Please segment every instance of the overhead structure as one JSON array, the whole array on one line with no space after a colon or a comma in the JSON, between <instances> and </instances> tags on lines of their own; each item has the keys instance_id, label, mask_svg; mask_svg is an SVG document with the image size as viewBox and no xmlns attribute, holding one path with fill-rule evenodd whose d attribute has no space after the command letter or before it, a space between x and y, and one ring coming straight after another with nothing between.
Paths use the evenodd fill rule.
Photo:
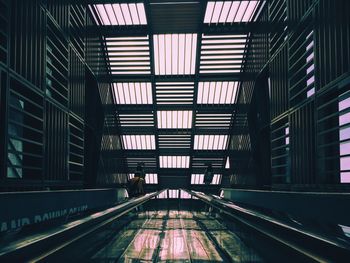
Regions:
<instances>
[{"instance_id":1,"label":"overhead structure","mask_svg":"<svg viewBox=\"0 0 350 263\"><path fill-rule=\"evenodd\" d=\"M98 27L90 31L101 35L104 42L109 71L107 75L100 76L100 80L112 84L114 104L107 107L115 113L118 126L114 128L121 134L122 150L110 150L102 152L105 157L125 162L126 171L114 171L132 173L138 162L145 162L145 171L158 176L153 182L162 182L162 178L176 176L178 182L183 182L182 186L189 184L204 184L204 172L208 163L212 164L215 174L212 184L220 185L222 180L228 179L230 135L235 133L240 134L247 131L237 129L232 125L238 109L245 108L236 102L241 88L241 81L248 77L244 74L245 54L248 46L250 33L248 28L243 32L235 29L254 22L266 1L160 1L132 1L111 4L107 1L97 1L88 5Z\"/></svg>"}]
</instances>

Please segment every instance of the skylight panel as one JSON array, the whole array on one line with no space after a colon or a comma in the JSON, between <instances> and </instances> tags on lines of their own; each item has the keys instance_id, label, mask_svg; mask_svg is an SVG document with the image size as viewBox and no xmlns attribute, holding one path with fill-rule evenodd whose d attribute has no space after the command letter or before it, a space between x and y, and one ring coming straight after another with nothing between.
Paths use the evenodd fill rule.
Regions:
<instances>
[{"instance_id":1,"label":"skylight panel","mask_svg":"<svg viewBox=\"0 0 350 263\"><path fill-rule=\"evenodd\" d=\"M227 145L228 137L228 135L195 135L194 140L194 150L225 150Z\"/></svg>"},{"instance_id":2,"label":"skylight panel","mask_svg":"<svg viewBox=\"0 0 350 263\"><path fill-rule=\"evenodd\" d=\"M191 184L204 184L204 174L191 174Z\"/></svg>"},{"instance_id":3,"label":"skylight panel","mask_svg":"<svg viewBox=\"0 0 350 263\"><path fill-rule=\"evenodd\" d=\"M158 184L158 174L153 174L155 173L147 174L146 172L145 176L145 180L146 184Z\"/></svg>"},{"instance_id":4,"label":"skylight panel","mask_svg":"<svg viewBox=\"0 0 350 263\"><path fill-rule=\"evenodd\" d=\"M112 74L150 74L150 57L148 36L141 37L114 37L106 38L107 54L109 62L109 66Z\"/></svg>"},{"instance_id":5,"label":"skylight panel","mask_svg":"<svg viewBox=\"0 0 350 263\"><path fill-rule=\"evenodd\" d=\"M169 198L179 198L179 189L170 189L168 190L169 192Z\"/></svg>"},{"instance_id":6,"label":"skylight panel","mask_svg":"<svg viewBox=\"0 0 350 263\"><path fill-rule=\"evenodd\" d=\"M191 199L191 195L187 192L183 190L180 190L180 198L183 199Z\"/></svg>"},{"instance_id":7,"label":"skylight panel","mask_svg":"<svg viewBox=\"0 0 350 263\"><path fill-rule=\"evenodd\" d=\"M161 129L167 128L180 129L190 129L192 126L192 111L158 111L157 114L158 124L158 128Z\"/></svg>"},{"instance_id":8,"label":"skylight panel","mask_svg":"<svg viewBox=\"0 0 350 263\"><path fill-rule=\"evenodd\" d=\"M221 35L211 36L203 35L202 40L201 50L200 65L200 73L235 73L240 72L242 67L245 50L246 49L247 35L231 35L225 36Z\"/></svg>"},{"instance_id":9,"label":"skylight panel","mask_svg":"<svg viewBox=\"0 0 350 263\"><path fill-rule=\"evenodd\" d=\"M222 174L214 174L213 179L211 183L211 184L216 185L217 185L221 184Z\"/></svg>"},{"instance_id":10,"label":"skylight panel","mask_svg":"<svg viewBox=\"0 0 350 263\"><path fill-rule=\"evenodd\" d=\"M151 83L137 82L132 82L130 83L113 83L115 99L115 103L118 104L152 104L153 100L152 99L152 87Z\"/></svg>"},{"instance_id":11,"label":"skylight panel","mask_svg":"<svg viewBox=\"0 0 350 263\"><path fill-rule=\"evenodd\" d=\"M219 82L199 82L198 86L197 103L200 104L235 104L236 100L239 83L238 82L228 81L223 82L217 81Z\"/></svg>"},{"instance_id":12,"label":"skylight panel","mask_svg":"<svg viewBox=\"0 0 350 263\"><path fill-rule=\"evenodd\" d=\"M155 136L153 135L122 135L122 139L124 147L124 149L129 150L153 150L156 148L155 143Z\"/></svg>"},{"instance_id":13,"label":"skylight panel","mask_svg":"<svg viewBox=\"0 0 350 263\"><path fill-rule=\"evenodd\" d=\"M195 74L196 49L197 45L197 34L162 34L153 36L154 50L154 55L155 75L191 75Z\"/></svg>"},{"instance_id":14,"label":"skylight panel","mask_svg":"<svg viewBox=\"0 0 350 263\"><path fill-rule=\"evenodd\" d=\"M168 191L166 190L162 192L156 197L159 199L167 199L168 197Z\"/></svg>"},{"instance_id":15,"label":"skylight panel","mask_svg":"<svg viewBox=\"0 0 350 263\"><path fill-rule=\"evenodd\" d=\"M204 23L209 24L227 23L240 22L248 22L252 21L253 16L257 8L259 1L208 1L204 19Z\"/></svg>"},{"instance_id":16,"label":"skylight panel","mask_svg":"<svg viewBox=\"0 0 350 263\"><path fill-rule=\"evenodd\" d=\"M120 4L99 4L93 5L102 25L117 25L121 26L130 25L147 25L147 21L145 13L144 4L142 3L124 3ZM95 18L96 23L100 25L100 22Z\"/></svg>"},{"instance_id":17,"label":"skylight panel","mask_svg":"<svg viewBox=\"0 0 350 263\"><path fill-rule=\"evenodd\" d=\"M190 158L189 156L159 156L160 169L161 168L189 168L189 164Z\"/></svg>"},{"instance_id":18,"label":"skylight panel","mask_svg":"<svg viewBox=\"0 0 350 263\"><path fill-rule=\"evenodd\" d=\"M203 185L204 183L204 174L191 174L191 184L194 185ZM217 185L221 184L222 176L222 174L214 174L213 179L211 183L211 185Z\"/></svg>"}]
</instances>

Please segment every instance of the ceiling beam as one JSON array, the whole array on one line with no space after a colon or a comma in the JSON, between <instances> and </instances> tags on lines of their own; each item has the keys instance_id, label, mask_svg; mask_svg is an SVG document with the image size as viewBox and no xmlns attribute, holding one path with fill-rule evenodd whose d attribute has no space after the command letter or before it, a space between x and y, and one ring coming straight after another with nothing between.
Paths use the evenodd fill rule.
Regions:
<instances>
[{"instance_id":1,"label":"ceiling beam","mask_svg":"<svg viewBox=\"0 0 350 263\"><path fill-rule=\"evenodd\" d=\"M240 34L259 33L271 33L278 32L289 24L286 22L275 23L267 22L252 22L238 22L223 24L212 24L214 25L204 24L202 26L202 33L206 35L223 35L221 34L230 35ZM124 27L116 25L92 25L86 27L86 33L88 37L95 37L99 36L110 37L118 37L141 36L145 36L150 34L149 27L148 25L137 25ZM183 28L178 30L171 30L171 32L168 30L158 30L151 33L155 34L170 34L193 33L197 33L190 29Z\"/></svg>"},{"instance_id":2,"label":"ceiling beam","mask_svg":"<svg viewBox=\"0 0 350 263\"><path fill-rule=\"evenodd\" d=\"M228 114L232 113L236 111L243 112L247 112L250 106L246 104L234 104L230 105L226 104L225 105L215 104L200 104L196 107L199 114L206 114L204 113L213 114L215 113L220 114ZM104 108L106 112L118 112L119 114L138 113L150 112L150 111L154 110L153 104L118 104L120 105L112 104L104 104ZM173 104L163 105L157 105L157 110L159 111L168 110L166 111L177 110L193 110L193 104L189 104L179 105Z\"/></svg>"},{"instance_id":3,"label":"ceiling beam","mask_svg":"<svg viewBox=\"0 0 350 263\"><path fill-rule=\"evenodd\" d=\"M257 74L251 73L245 73L239 72L237 73L219 73L208 74L210 73L202 74L198 74L198 81L238 81L251 80L255 80ZM98 75L97 78L100 83L127 82L151 82L151 75L147 74L143 75L121 74L108 74L104 75ZM157 75L153 77L155 82L194 82L196 79L195 75L189 75L185 76L181 75L174 75L170 76L164 75Z\"/></svg>"},{"instance_id":4,"label":"ceiling beam","mask_svg":"<svg viewBox=\"0 0 350 263\"><path fill-rule=\"evenodd\" d=\"M111 135L151 135L155 134L156 128L154 127L124 127L126 128L120 127L109 127L108 132L106 129L106 134ZM198 129L198 126L196 130L196 135L237 135L248 134L248 128L235 128L230 131L227 129L221 129L215 128L217 129L202 128ZM158 129L158 135L191 135L191 129Z\"/></svg>"},{"instance_id":5,"label":"ceiling beam","mask_svg":"<svg viewBox=\"0 0 350 263\"><path fill-rule=\"evenodd\" d=\"M100 152L103 157L114 159L115 158L120 158L125 157L130 158L134 157L135 158L143 158L156 157L158 152L160 156L185 156L193 153L193 157L198 158L202 157L213 158L224 158L227 152L226 150L197 150L185 149L167 148L169 149L147 150L104 150ZM236 157L240 158L248 155L250 151L232 150L228 151L231 159Z\"/></svg>"}]
</instances>

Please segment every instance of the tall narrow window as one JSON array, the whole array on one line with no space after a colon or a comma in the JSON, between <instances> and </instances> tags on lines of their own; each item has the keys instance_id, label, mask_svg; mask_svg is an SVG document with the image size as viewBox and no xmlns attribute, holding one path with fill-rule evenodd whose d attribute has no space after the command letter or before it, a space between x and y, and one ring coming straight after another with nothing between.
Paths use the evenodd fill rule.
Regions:
<instances>
[{"instance_id":1,"label":"tall narrow window","mask_svg":"<svg viewBox=\"0 0 350 263\"><path fill-rule=\"evenodd\" d=\"M339 97L339 140L340 146L339 144L340 150L340 183L350 183L350 90Z\"/></svg>"},{"instance_id":2,"label":"tall narrow window","mask_svg":"<svg viewBox=\"0 0 350 263\"><path fill-rule=\"evenodd\" d=\"M308 98L314 95L315 93L315 76L314 72L315 68L314 61L314 43L313 36L314 31L313 30L307 35L306 40L307 44L306 49L306 55L307 53L306 62L306 66L307 64L306 71L306 76L307 94L306 94Z\"/></svg>"}]
</instances>

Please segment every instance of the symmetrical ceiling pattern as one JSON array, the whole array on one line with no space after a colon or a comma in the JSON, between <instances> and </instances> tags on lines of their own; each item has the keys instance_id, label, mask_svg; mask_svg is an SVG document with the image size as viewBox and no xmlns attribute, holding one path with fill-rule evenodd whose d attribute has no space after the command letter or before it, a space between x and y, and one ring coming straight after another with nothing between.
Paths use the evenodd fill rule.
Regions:
<instances>
[{"instance_id":1,"label":"symmetrical ceiling pattern","mask_svg":"<svg viewBox=\"0 0 350 263\"><path fill-rule=\"evenodd\" d=\"M117 129L121 136L123 150L112 150L106 153L112 158L124 159L129 171L115 171L128 173L131 178L138 162L145 162L146 180L149 184L161 183L163 177L174 176L188 184L204 184L204 171L207 165L211 164L214 170L213 185L220 185L230 167L229 159L231 135L240 136L240 132L234 132L233 119L238 118L237 109L242 106L237 103L243 77L245 56L249 40L250 33L248 29L242 32L242 28L254 20L263 1L178 1L174 0L164 1L160 0L138 1L103 1L99 0L89 6L97 25L97 29L105 43L105 50L110 72L106 78L113 87L114 110L118 125Z\"/></svg>"}]
</instances>

